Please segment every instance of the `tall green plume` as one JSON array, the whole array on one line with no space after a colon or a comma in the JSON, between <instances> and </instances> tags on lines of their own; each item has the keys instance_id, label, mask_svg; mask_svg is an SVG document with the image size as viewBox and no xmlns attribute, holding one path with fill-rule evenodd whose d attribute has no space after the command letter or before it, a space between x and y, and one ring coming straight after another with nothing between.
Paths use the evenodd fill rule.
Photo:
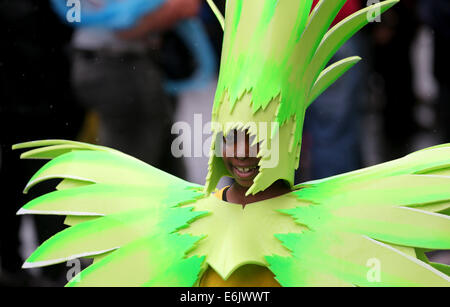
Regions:
<instances>
[{"instance_id":1,"label":"tall green plume","mask_svg":"<svg viewBox=\"0 0 450 307\"><path fill-rule=\"evenodd\" d=\"M328 62L342 45L373 18L384 12L399 1L391 0L378 3L353 14L329 30L330 25L347 0L321 0L312 11L312 0L297 1L287 0L228 0L226 6L224 29L224 39L219 80L212 113L213 125L213 139L206 188L207 193L212 192L222 176L229 176L220 157L216 154L218 138L232 129L246 129L251 134L256 136L256 141L268 146L268 150L258 153L261 158L259 173L247 194L254 194L265 189L278 179L282 179L293 185L294 171L298 167L305 110L316 98L350 68L359 61L359 57L350 57L326 67ZM276 136L278 140L278 165L268 167L266 163L277 148L272 148L269 144ZM270 128L269 134L254 127L249 123L265 123L278 123Z\"/></svg>"}]
</instances>

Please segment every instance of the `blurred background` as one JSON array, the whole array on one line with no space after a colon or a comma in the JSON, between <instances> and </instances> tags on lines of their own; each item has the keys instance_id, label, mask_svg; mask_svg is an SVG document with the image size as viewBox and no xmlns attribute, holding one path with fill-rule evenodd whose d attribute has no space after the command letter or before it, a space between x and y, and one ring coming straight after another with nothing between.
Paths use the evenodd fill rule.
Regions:
<instances>
[{"instance_id":1,"label":"blurred background","mask_svg":"<svg viewBox=\"0 0 450 307\"><path fill-rule=\"evenodd\" d=\"M27 182L43 162L19 160L20 153L11 151L12 144L39 139L70 139L113 147L184 179L201 184L205 181L208 158L201 154L190 157L180 157L172 154L172 144L179 136L176 129L171 133L174 123L183 123L192 128L201 120L200 134L207 144L207 131L217 78L222 39L222 29L204 0L161 0L136 14L132 7L118 7L127 18L96 20L89 24L65 22L57 3L66 5L66 0L0 0L0 181L2 212L0 235L0 286L60 286L66 284L69 267L65 264L43 269L21 270L22 263L40 243L63 228L63 219L40 216L15 216L16 211L29 200L53 189L55 183L42 184L27 195L21 193ZM335 58L359 55L364 59L320 97L307 112L300 167L296 176L297 182L321 178L399 158L413 151L450 141L449 60L450 4L448 0L402 0L399 4L373 22L341 48ZM334 23L375 1L349 0ZM430 255L435 261L450 264L450 256L443 252ZM103 0L81 0L82 5L101 7ZM216 5L223 13L225 0L215 0Z\"/></svg>"}]
</instances>

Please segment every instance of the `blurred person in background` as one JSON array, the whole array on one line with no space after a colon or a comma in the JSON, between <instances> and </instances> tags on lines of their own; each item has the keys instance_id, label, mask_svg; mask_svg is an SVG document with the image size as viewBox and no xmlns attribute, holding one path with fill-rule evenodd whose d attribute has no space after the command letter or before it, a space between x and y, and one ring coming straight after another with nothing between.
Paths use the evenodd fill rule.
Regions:
<instances>
[{"instance_id":1,"label":"blurred person in background","mask_svg":"<svg viewBox=\"0 0 450 307\"><path fill-rule=\"evenodd\" d=\"M412 63L410 55L412 44L415 39L419 23L416 13L416 0L403 0L383 15L381 23L373 23L372 32L372 68L381 79L383 88L382 92L384 97L378 97L379 101L383 100L383 135L386 150L384 160L396 159L410 152L412 138L418 131L418 126L414 117L414 107L417 100L413 90Z\"/></svg>"},{"instance_id":2,"label":"blurred person in background","mask_svg":"<svg viewBox=\"0 0 450 307\"><path fill-rule=\"evenodd\" d=\"M156 34L145 40L150 32L166 30L179 20L196 14L200 0L170 0L157 12L146 16L133 28L116 33L100 32L83 33L77 32L71 41L75 47L73 71L71 69L68 44L72 37L72 30L59 22L47 1L29 0L0 0L1 39L0 80L1 91L0 126L1 130L0 175L3 197L5 218L1 226L0 241L1 260L0 285L60 285L65 283L66 264L44 271L50 278L34 280L24 271L20 269L26 254L21 255L19 249L23 248L19 239L20 218L14 215L20 206L25 204L29 198L22 195L17 187L24 187L31 174L29 163L19 163L19 156L11 154L11 146L16 143L32 140L57 138L76 139L84 117L84 110L77 107L70 82L71 76L77 95L86 107L99 104L97 110L105 111L102 121L118 135L109 139L116 144L105 144L121 149L126 145L125 151L146 160L170 157L170 142L162 133L170 132L171 101L160 88L160 73L154 66L151 60L158 47L158 39ZM63 222L47 221L50 217L37 217L38 244L61 229L53 229L59 225L63 228ZM42 185L33 191L31 197L41 193L47 187ZM179 171L173 162L168 165ZM108 140L108 132L103 132L104 138ZM139 150L140 154L132 150Z\"/></svg>"},{"instance_id":3,"label":"blurred person in background","mask_svg":"<svg viewBox=\"0 0 450 307\"><path fill-rule=\"evenodd\" d=\"M27 271L21 270L23 260L19 251L24 247L19 239L19 229L22 219L16 215L17 210L31 198L21 194L36 165L31 162L20 161L17 153L12 153L11 146L16 143L47 138L75 138L82 122L83 110L76 105L70 85L70 63L66 48L72 33L71 29L61 24L50 8L49 2L40 0L0 0L0 38L1 42L0 55L0 183L2 194L1 200L3 220L0 224L0 259L1 263L0 284L12 286L31 285L44 285L42 280L34 284ZM40 244L54 232L60 230L54 220L48 217L37 217L35 221L37 225ZM59 280L62 274L61 267L45 271L49 279ZM31 197L43 187L41 186L31 192Z\"/></svg>"},{"instance_id":4,"label":"blurred person in background","mask_svg":"<svg viewBox=\"0 0 450 307\"><path fill-rule=\"evenodd\" d=\"M176 122L184 123L192 127L198 126L199 117L201 119L202 125L211 121L211 105L215 95L219 65L219 61L222 50L223 30L219 22L206 1L204 1L198 16L202 21L211 45L210 52L214 59L213 68L214 72L211 77L210 81L203 87L192 88L179 94L178 99L177 111L175 117ZM205 153L199 154L194 148L197 144L190 139L193 136L183 132L176 132L177 141L183 138L183 148L190 145L191 152L184 156L183 160L186 167L187 181L194 182L200 184L204 184L207 173L209 158ZM213 0L223 16L225 12L225 0ZM206 133L201 140L205 142L205 147L208 141L206 138L210 135ZM185 65L187 61L184 59Z\"/></svg>"},{"instance_id":5,"label":"blurred person in background","mask_svg":"<svg viewBox=\"0 0 450 307\"><path fill-rule=\"evenodd\" d=\"M212 42L217 58L221 59L220 58L222 52L223 36L223 30L218 22L216 17L207 4L205 3L202 7L201 13L201 17L205 25L205 27ZM214 3L220 11L222 15L225 15L225 10L226 0L213 0ZM217 71L219 68L219 61L217 61Z\"/></svg>"},{"instance_id":6,"label":"blurred person in background","mask_svg":"<svg viewBox=\"0 0 450 307\"><path fill-rule=\"evenodd\" d=\"M419 0L418 11L422 21L432 29L434 33L434 74L439 84L438 113L439 129L443 134L443 142L450 142L450 78L448 69L450 68L450 60L449 56L450 52L450 1L446 0Z\"/></svg>"},{"instance_id":7,"label":"blurred person in background","mask_svg":"<svg viewBox=\"0 0 450 307\"><path fill-rule=\"evenodd\" d=\"M72 83L78 99L86 108L94 111L99 117L98 143L121 150L150 164L180 177L184 177L184 170L180 159L174 159L170 153L172 138L170 133L173 120L175 100L164 91L162 70L158 65L161 54L163 32L171 29L177 22L197 15L202 0L167 0L158 8L140 18L133 27L116 31L111 29L98 27L77 27L71 44L74 49Z\"/></svg>"},{"instance_id":8,"label":"blurred person in background","mask_svg":"<svg viewBox=\"0 0 450 307\"><path fill-rule=\"evenodd\" d=\"M302 163L296 175L296 182L322 178L354 170L361 167L360 128L361 107L365 83L363 77L364 66L359 63L338 80L309 107L305 116L304 147L302 154ZM362 49L363 39L360 33L352 38L338 51L329 64L334 63L338 60L358 54L364 58L364 53ZM343 7L331 26L332 27L361 8L360 0L349 0ZM318 0L314 0L313 5L317 5Z\"/></svg>"}]
</instances>

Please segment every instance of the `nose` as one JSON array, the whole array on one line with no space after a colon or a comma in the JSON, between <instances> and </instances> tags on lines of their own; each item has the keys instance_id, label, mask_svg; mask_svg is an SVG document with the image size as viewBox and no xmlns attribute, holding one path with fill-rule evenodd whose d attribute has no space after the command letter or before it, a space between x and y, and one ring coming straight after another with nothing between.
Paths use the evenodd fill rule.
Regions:
<instances>
[{"instance_id":1,"label":"nose","mask_svg":"<svg viewBox=\"0 0 450 307\"><path fill-rule=\"evenodd\" d=\"M235 145L236 152L235 157L241 159L245 159L247 156L248 158L248 146L249 148L248 139L248 135L238 135L237 137L237 141Z\"/></svg>"}]
</instances>

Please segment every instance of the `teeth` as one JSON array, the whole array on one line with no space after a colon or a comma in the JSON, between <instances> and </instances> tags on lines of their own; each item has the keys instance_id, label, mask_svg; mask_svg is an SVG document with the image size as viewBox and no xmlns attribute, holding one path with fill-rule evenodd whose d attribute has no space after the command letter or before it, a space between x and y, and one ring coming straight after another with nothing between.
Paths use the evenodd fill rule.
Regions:
<instances>
[{"instance_id":1,"label":"teeth","mask_svg":"<svg viewBox=\"0 0 450 307\"><path fill-rule=\"evenodd\" d=\"M236 169L237 169L241 172L248 172L256 168L257 167L246 168L236 167Z\"/></svg>"}]
</instances>

